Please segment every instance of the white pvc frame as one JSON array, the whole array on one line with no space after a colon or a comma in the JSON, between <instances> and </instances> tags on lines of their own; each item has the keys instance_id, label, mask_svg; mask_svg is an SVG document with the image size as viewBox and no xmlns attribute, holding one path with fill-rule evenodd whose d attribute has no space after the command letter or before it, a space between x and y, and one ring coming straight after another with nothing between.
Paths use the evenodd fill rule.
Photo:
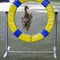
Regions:
<instances>
[{"instance_id":1,"label":"white pvc frame","mask_svg":"<svg viewBox=\"0 0 60 60\"><path fill-rule=\"evenodd\" d=\"M8 18L7 20L8 12L5 12L6 16L6 49L5 53L3 57L5 58L8 54L9 53L53 53L54 54L54 58L57 58L56 53L57 41L57 20L58 12L56 10L55 15L55 20L54 33L54 42L53 51L8 51L10 50L10 46L8 46L8 41L9 43L8 38L8 20L7 22Z\"/></svg>"}]
</instances>

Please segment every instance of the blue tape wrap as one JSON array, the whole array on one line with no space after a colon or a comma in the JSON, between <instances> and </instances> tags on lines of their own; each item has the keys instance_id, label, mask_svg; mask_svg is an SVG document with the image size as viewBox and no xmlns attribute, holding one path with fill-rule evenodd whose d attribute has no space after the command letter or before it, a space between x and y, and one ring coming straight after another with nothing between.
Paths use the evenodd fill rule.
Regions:
<instances>
[{"instance_id":1,"label":"blue tape wrap","mask_svg":"<svg viewBox=\"0 0 60 60\"><path fill-rule=\"evenodd\" d=\"M44 37L48 36L49 32L47 30L43 29L41 33Z\"/></svg>"},{"instance_id":2,"label":"blue tape wrap","mask_svg":"<svg viewBox=\"0 0 60 60\"><path fill-rule=\"evenodd\" d=\"M19 0L15 0L13 3L17 8L22 4Z\"/></svg>"},{"instance_id":3,"label":"blue tape wrap","mask_svg":"<svg viewBox=\"0 0 60 60\"><path fill-rule=\"evenodd\" d=\"M46 7L51 3L47 0L44 0L41 4L45 7Z\"/></svg>"},{"instance_id":4,"label":"blue tape wrap","mask_svg":"<svg viewBox=\"0 0 60 60\"><path fill-rule=\"evenodd\" d=\"M18 28L14 33L14 35L18 38L22 33Z\"/></svg>"}]
</instances>

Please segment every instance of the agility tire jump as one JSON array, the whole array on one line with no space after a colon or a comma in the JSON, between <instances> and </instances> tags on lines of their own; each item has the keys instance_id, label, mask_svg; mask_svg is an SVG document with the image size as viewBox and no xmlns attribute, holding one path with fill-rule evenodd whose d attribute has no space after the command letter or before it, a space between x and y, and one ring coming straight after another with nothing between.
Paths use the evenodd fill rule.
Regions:
<instances>
[{"instance_id":1,"label":"agility tire jump","mask_svg":"<svg viewBox=\"0 0 60 60\"><path fill-rule=\"evenodd\" d=\"M10 29L15 36L19 39L26 42L30 43L31 42L35 42L41 40L46 37L48 36L48 35L51 31L54 25L54 23L55 15L54 10L51 3L47 0L35 0L35 2L40 2L46 9L48 13L48 21L45 27L41 32L42 33L38 33L34 35L30 35L23 33L22 34L22 30L21 32L17 27L15 23L15 16L17 8L22 4L29 1L30 0L15 0L11 6L8 13L8 24L10 28Z\"/></svg>"}]
</instances>

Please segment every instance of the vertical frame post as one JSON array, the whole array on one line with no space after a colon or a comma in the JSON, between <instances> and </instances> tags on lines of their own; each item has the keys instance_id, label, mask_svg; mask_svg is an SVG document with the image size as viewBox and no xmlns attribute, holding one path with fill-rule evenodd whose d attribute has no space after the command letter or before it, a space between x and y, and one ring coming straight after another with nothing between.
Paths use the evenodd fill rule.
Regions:
<instances>
[{"instance_id":1,"label":"vertical frame post","mask_svg":"<svg viewBox=\"0 0 60 60\"><path fill-rule=\"evenodd\" d=\"M6 33L5 31L6 35L6 51L3 57L6 57L9 51L10 47L9 45L8 47L8 12L5 12L5 16L6 22L6 31L5 29Z\"/></svg>"},{"instance_id":2,"label":"vertical frame post","mask_svg":"<svg viewBox=\"0 0 60 60\"><path fill-rule=\"evenodd\" d=\"M54 49L53 47L54 51L54 58L57 58L56 53L57 41L57 20L58 12L55 12L55 21L54 32Z\"/></svg>"}]
</instances>

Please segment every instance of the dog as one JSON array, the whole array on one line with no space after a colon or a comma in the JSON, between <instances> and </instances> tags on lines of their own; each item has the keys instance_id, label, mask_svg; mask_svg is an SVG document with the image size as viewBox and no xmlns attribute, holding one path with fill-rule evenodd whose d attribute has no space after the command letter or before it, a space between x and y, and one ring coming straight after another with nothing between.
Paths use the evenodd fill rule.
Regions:
<instances>
[{"instance_id":1,"label":"dog","mask_svg":"<svg viewBox=\"0 0 60 60\"><path fill-rule=\"evenodd\" d=\"M26 29L28 31L31 25L32 16L31 12L30 15L27 11L28 8L29 10L29 7L27 6L25 6L25 13L23 18L22 16L22 21L23 29Z\"/></svg>"}]
</instances>

